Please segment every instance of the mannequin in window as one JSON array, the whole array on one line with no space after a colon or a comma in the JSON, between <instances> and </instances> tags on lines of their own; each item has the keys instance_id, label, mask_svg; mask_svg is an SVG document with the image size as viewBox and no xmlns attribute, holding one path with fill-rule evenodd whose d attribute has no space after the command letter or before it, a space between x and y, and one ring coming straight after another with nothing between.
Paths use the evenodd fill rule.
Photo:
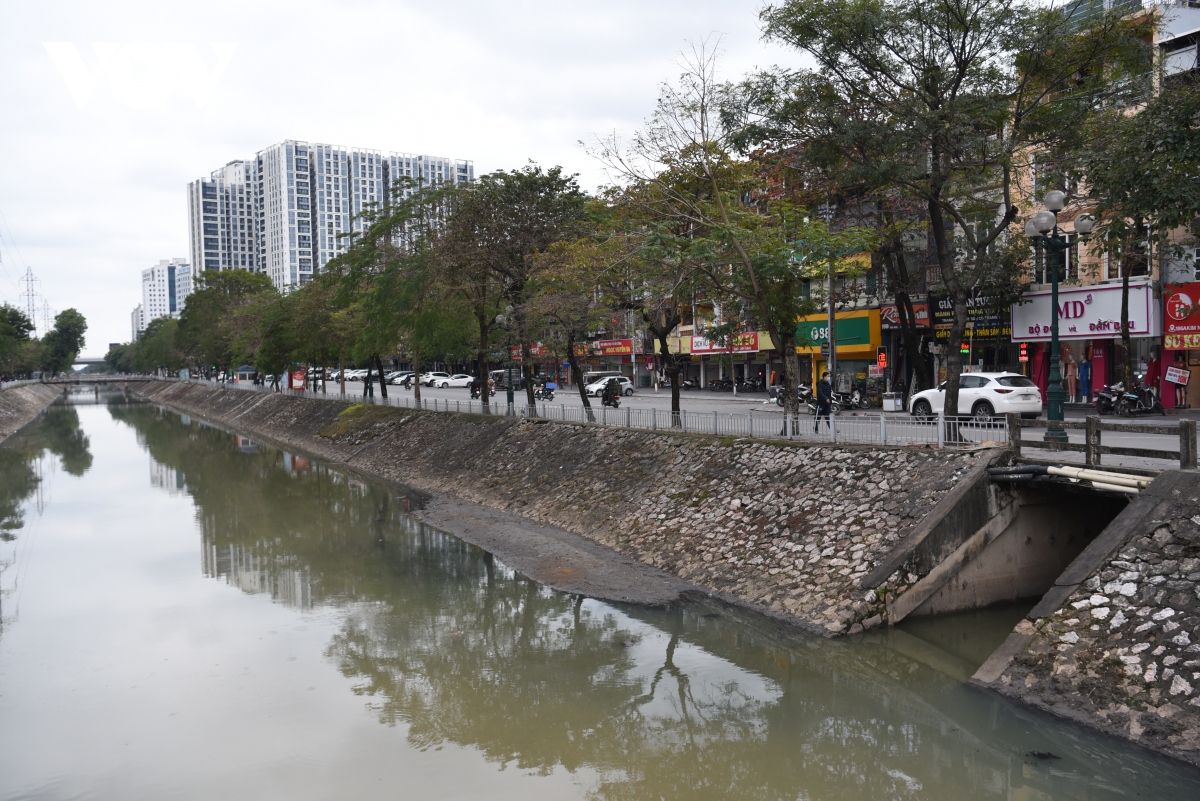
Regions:
<instances>
[{"instance_id":1,"label":"mannequin in window","mask_svg":"<svg viewBox=\"0 0 1200 801\"><path fill-rule=\"evenodd\" d=\"M1075 361L1075 353L1067 353L1067 403L1077 403L1076 398L1079 394L1079 363Z\"/></svg>"}]
</instances>

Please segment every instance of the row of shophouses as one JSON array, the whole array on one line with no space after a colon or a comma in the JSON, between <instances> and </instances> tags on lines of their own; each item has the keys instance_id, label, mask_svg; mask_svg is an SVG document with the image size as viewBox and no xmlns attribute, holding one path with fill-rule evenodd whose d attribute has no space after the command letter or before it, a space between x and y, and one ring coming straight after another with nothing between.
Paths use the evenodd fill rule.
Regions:
<instances>
[{"instance_id":1,"label":"row of shophouses","mask_svg":"<svg viewBox=\"0 0 1200 801\"><path fill-rule=\"evenodd\" d=\"M1153 249L1142 258L1125 257L1124 270L1129 274L1128 321L1133 363L1147 384L1157 388L1165 407L1200 406L1200 380L1189 382L1192 369L1200 367L1200 288L1198 226L1171 234L1172 247ZM857 385L878 401L886 391L906 394L913 389L913 360L926 358L940 381L944 377L946 350L953 313L949 299L937 294L936 267L926 266L924 284L911 293L919 343L916 353L905 353L895 300L887 295L881 276L869 272L852 298L841 292L836 314L836 388L846 392ZM1098 389L1115 380L1124 361L1121 332L1122 264L1077 238L1073 220L1088 209L1070 204L1058 215L1059 229L1069 244L1059 268L1060 365L1069 398L1086 403ZM963 362L973 371L1012 371L1030 376L1045 392L1051 358L1051 267L1034 251L1021 300L1002 306L982 294L971 299ZM760 380L766 385L781 383L779 350L767 331L751 329L720 343L706 337L707 326L720 318L720 310L699 299L690 308L680 309L683 321L669 340L670 350L685 360L684 376L705 387L715 379ZM1171 92L1171 82L1200 72L1200 0L1176 0L1160 5L1163 20L1157 43L1165 78L1158 91ZM598 338L581 349L590 370L620 370L642 387L653 386L662 375L649 340L643 342L630 324L624 337ZM827 313L797 321L802 377L812 382L826 368L828 340ZM1032 198L1053 187L1035 187L1036 173L1026 176L1025 195ZM1026 200L1022 221L1043 209L1038 203ZM915 261L929 266L928 247L911 254ZM819 297L830 294L827 286L812 288Z\"/></svg>"}]
</instances>

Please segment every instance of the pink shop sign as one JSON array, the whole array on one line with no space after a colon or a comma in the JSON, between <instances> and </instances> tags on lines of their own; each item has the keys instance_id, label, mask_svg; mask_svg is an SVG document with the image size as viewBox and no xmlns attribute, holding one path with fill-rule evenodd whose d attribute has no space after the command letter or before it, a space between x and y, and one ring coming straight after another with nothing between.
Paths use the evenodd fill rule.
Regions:
<instances>
[{"instance_id":1,"label":"pink shop sign","mask_svg":"<svg viewBox=\"0 0 1200 801\"><path fill-rule=\"evenodd\" d=\"M1060 288L1058 302L1060 339L1105 339L1121 335L1121 288L1119 284L1082 287ZM1052 307L1050 291L1026 292L1021 299L1025 302L1012 305L1012 335L1014 341L1040 342L1051 340ZM1130 284L1128 322L1131 336L1140 337L1161 335L1161 319L1154 299L1153 286L1148 282Z\"/></svg>"}]
</instances>

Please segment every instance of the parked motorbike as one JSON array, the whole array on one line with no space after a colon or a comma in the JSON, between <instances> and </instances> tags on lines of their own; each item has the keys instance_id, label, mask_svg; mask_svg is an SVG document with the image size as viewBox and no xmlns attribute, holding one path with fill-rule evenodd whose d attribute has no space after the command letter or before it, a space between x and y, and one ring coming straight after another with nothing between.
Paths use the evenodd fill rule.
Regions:
<instances>
[{"instance_id":1,"label":"parked motorbike","mask_svg":"<svg viewBox=\"0 0 1200 801\"><path fill-rule=\"evenodd\" d=\"M1122 393L1117 400L1116 411L1120 416L1131 417L1136 414L1158 412L1165 416L1165 410L1157 396L1149 389L1142 384L1140 375L1131 389Z\"/></svg>"},{"instance_id":2,"label":"parked motorbike","mask_svg":"<svg viewBox=\"0 0 1200 801\"><path fill-rule=\"evenodd\" d=\"M681 389L687 390L700 388L700 383L698 379L687 378L681 381Z\"/></svg>"},{"instance_id":3,"label":"parked motorbike","mask_svg":"<svg viewBox=\"0 0 1200 801\"><path fill-rule=\"evenodd\" d=\"M1103 415L1111 414L1115 412L1119 398L1124 394L1124 385L1121 381L1110 385L1106 385L1104 389L1096 392L1093 404L1098 415Z\"/></svg>"},{"instance_id":4,"label":"parked motorbike","mask_svg":"<svg viewBox=\"0 0 1200 801\"><path fill-rule=\"evenodd\" d=\"M708 382L708 388L712 391L732 391L733 387L733 383L731 379L713 379Z\"/></svg>"},{"instance_id":5,"label":"parked motorbike","mask_svg":"<svg viewBox=\"0 0 1200 801\"><path fill-rule=\"evenodd\" d=\"M738 382L737 387L737 392L761 392L765 390L765 385L763 380L759 377L755 377L750 379Z\"/></svg>"}]
</instances>

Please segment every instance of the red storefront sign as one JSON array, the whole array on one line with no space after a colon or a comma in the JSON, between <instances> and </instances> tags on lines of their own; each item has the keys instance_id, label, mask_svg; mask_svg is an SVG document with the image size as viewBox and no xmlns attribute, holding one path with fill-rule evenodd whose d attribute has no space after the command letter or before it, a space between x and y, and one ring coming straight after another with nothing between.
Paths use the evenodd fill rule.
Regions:
<instances>
[{"instance_id":1,"label":"red storefront sign","mask_svg":"<svg viewBox=\"0 0 1200 801\"><path fill-rule=\"evenodd\" d=\"M1200 349L1200 281L1176 285L1168 285L1163 288L1164 306L1163 331L1163 347L1170 350L1183 349Z\"/></svg>"},{"instance_id":2,"label":"red storefront sign","mask_svg":"<svg viewBox=\"0 0 1200 801\"><path fill-rule=\"evenodd\" d=\"M691 339L691 353L698 354L756 353L759 349L758 332L744 332L744 333L732 335L727 345L722 346L704 337L694 335Z\"/></svg>"},{"instance_id":3,"label":"red storefront sign","mask_svg":"<svg viewBox=\"0 0 1200 801\"><path fill-rule=\"evenodd\" d=\"M889 304L880 307L881 325L885 328L899 328L901 324L897 305ZM928 327L930 323L928 303L912 303L912 309L917 327Z\"/></svg>"},{"instance_id":4,"label":"red storefront sign","mask_svg":"<svg viewBox=\"0 0 1200 801\"><path fill-rule=\"evenodd\" d=\"M631 339L620 339L616 340L601 340L593 343L593 352L599 355L606 356L628 356L634 354L634 341ZM640 354L640 343L638 343L638 351Z\"/></svg>"}]
</instances>

